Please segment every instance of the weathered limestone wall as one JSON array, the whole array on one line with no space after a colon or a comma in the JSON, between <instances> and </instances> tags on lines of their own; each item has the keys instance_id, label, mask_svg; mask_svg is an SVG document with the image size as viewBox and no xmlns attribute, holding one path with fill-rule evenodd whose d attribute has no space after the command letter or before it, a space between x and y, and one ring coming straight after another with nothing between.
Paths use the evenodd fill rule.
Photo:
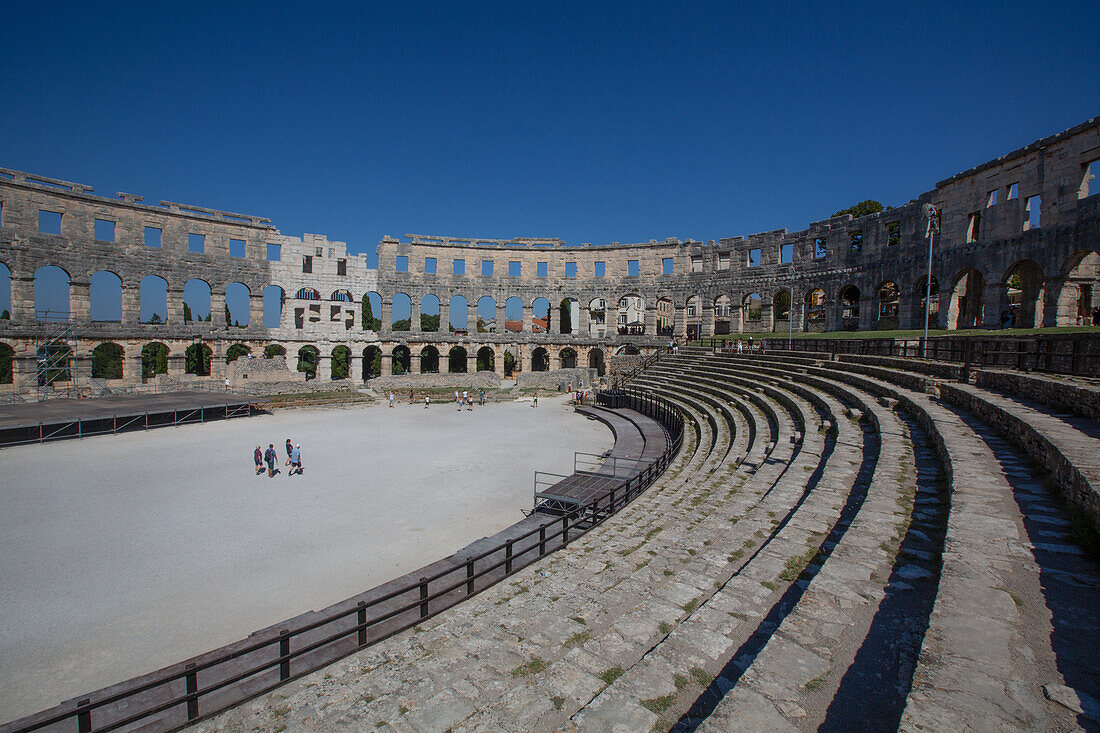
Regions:
<instances>
[{"instance_id":1,"label":"weathered limestone wall","mask_svg":"<svg viewBox=\"0 0 1100 733\"><path fill-rule=\"evenodd\" d=\"M535 387L556 390L562 388L590 388L593 384L596 377L595 370L584 368L576 368L574 369L557 369L540 372L528 372L520 373L516 378L516 386L522 388L530 388Z\"/></svg>"}]
</instances>

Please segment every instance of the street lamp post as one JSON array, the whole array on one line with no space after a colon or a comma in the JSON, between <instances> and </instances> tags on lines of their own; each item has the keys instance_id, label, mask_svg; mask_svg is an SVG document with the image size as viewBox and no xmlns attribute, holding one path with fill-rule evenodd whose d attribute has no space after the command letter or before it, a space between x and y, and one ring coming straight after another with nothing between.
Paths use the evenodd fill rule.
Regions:
<instances>
[{"instance_id":1,"label":"street lamp post","mask_svg":"<svg viewBox=\"0 0 1100 733\"><path fill-rule=\"evenodd\" d=\"M792 268L792 278L789 285L788 321L788 352L790 352L792 348L793 328L793 295L794 273Z\"/></svg>"},{"instance_id":2,"label":"street lamp post","mask_svg":"<svg viewBox=\"0 0 1100 733\"><path fill-rule=\"evenodd\" d=\"M926 296L924 302L924 338L922 344L922 358L927 358L928 334L929 328L931 273L933 248L934 234L939 232L940 226L940 211L927 202L923 207L923 214L927 220L928 254L926 278Z\"/></svg>"}]
</instances>

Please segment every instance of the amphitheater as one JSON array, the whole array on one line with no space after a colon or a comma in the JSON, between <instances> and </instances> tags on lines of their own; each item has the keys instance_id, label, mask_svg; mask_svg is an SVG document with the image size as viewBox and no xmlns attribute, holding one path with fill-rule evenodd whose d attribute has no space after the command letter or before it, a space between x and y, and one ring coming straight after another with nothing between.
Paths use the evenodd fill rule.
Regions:
<instances>
[{"instance_id":1,"label":"amphitheater","mask_svg":"<svg viewBox=\"0 0 1100 733\"><path fill-rule=\"evenodd\" d=\"M325 236L282 236L267 219L164 202L152 207L133 194L99 198L87 186L10 170L0 171L0 258L11 274L10 319L0 321L12 402L231 387L242 392L371 385L497 385L509 372L543 386L591 381L599 404L578 409L610 426L616 444L604 463L564 478L528 519L417 573L191 659L0 727L0 731L97 730L691 731L758 730L1100 730L1100 568L1097 564L1100 346L1094 332L1011 336L1001 315L1020 328L1087 325L1100 301L1100 185L1100 117L943 180L906 205L859 218L839 216L808 227L718 240L568 246L555 239L382 238L376 270ZM803 331L919 329L927 311L934 327L962 333L931 339L807 339ZM54 320L36 302L35 279L59 272L68 285L68 312ZM769 349L741 354L703 338L768 334ZM96 287L119 293L119 320L95 319ZM185 288L199 280L211 319L186 317ZM248 312L226 316L226 292L238 285L247 291ZM103 377L103 343L122 350L122 372ZM143 323L142 294L160 297L166 316ZM929 209L939 213L928 282Z\"/></svg>"}]
</instances>

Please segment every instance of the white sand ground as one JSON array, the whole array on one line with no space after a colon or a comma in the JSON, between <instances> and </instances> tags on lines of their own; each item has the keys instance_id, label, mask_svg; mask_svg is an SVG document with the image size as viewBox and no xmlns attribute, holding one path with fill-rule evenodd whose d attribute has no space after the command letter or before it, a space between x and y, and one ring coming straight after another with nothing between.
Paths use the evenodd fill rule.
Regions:
<instances>
[{"instance_id":1,"label":"white sand ground","mask_svg":"<svg viewBox=\"0 0 1100 733\"><path fill-rule=\"evenodd\" d=\"M459 412L451 405L292 410L252 418L0 450L0 721L6 721L222 645L300 613L321 608L435 560L519 520L531 505L533 471L572 472L574 450L602 452L613 440L606 427L577 415L559 399L492 405ZM274 478L254 476L252 450L274 442L282 457L287 436L302 444L305 475L288 477L286 467Z\"/></svg>"}]
</instances>

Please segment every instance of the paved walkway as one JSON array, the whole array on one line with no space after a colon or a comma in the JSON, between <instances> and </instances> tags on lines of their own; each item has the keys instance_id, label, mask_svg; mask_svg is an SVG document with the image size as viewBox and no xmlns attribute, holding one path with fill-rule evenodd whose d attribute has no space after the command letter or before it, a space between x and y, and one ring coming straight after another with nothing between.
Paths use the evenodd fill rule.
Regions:
<instances>
[{"instance_id":1,"label":"paved walkway","mask_svg":"<svg viewBox=\"0 0 1100 733\"><path fill-rule=\"evenodd\" d=\"M561 400L545 400L535 409L528 402L490 405L458 413L453 404L298 410L241 420L0 450L0 618L0 719L5 721L202 652L311 609L319 609L447 555L522 518L521 509L530 509L533 471L572 472L574 450L601 452L611 446L611 434L603 424L577 416ZM287 435L303 445L305 475L288 477L284 465L274 480L254 475L252 453L256 444L281 446Z\"/></svg>"}]
</instances>

